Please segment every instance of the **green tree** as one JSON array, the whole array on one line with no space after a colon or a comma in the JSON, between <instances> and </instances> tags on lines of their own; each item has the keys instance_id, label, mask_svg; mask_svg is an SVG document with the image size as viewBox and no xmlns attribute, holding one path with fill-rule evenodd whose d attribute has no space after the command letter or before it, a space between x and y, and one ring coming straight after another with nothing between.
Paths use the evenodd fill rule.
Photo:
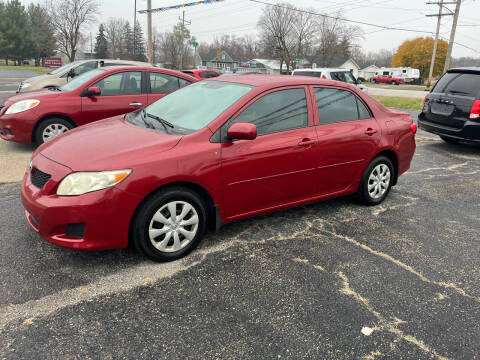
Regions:
<instances>
[{"instance_id":1,"label":"green tree","mask_svg":"<svg viewBox=\"0 0 480 360\"><path fill-rule=\"evenodd\" d=\"M33 45L31 29L28 18L28 16L23 5L17 0L10 0L5 6L3 10L2 32L5 44L3 48L4 56L7 60L9 59L16 60L18 65L21 64L21 61L33 55Z\"/></svg>"},{"instance_id":2,"label":"green tree","mask_svg":"<svg viewBox=\"0 0 480 360\"><path fill-rule=\"evenodd\" d=\"M134 27L135 42L134 51L134 55L133 59L137 61L147 61L146 53L146 49L145 42L142 29L140 24L138 20L137 21Z\"/></svg>"},{"instance_id":3,"label":"green tree","mask_svg":"<svg viewBox=\"0 0 480 360\"><path fill-rule=\"evenodd\" d=\"M122 39L121 44L122 42L121 51L121 58L125 60L130 60L134 58L134 47L133 32L131 27L128 21L126 21L123 28L124 28Z\"/></svg>"},{"instance_id":4,"label":"green tree","mask_svg":"<svg viewBox=\"0 0 480 360\"><path fill-rule=\"evenodd\" d=\"M42 58L51 56L55 54L56 46L56 40L54 34L54 28L52 24L50 16L45 8L40 5L31 4L27 10L30 26L32 30L33 51L33 55L35 59L35 65L39 66Z\"/></svg>"},{"instance_id":5,"label":"green tree","mask_svg":"<svg viewBox=\"0 0 480 360\"><path fill-rule=\"evenodd\" d=\"M3 34L4 32L4 25L5 19L4 21L5 8L5 4L0 0L0 56L1 58L5 58L8 65L8 61L6 58L6 41Z\"/></svg>"},{"instance_id":6,"label":"green tree","mask_svg":"<svg viewBox=\"0 0 480 360\"><path fill-rule=\"evenodd\" d=\"M100 24L99 29L99 31L96 37L95 52L96 59L97 58L107 58L108 56L108 49L107 40L105 34L105 29L103 24Z\"/></svg>"},{"instance_id":7,"label":"green tree","mask_svg":"<svg viewBox=\"0 0 480 360\"><path fill-rule=\"evenodd\" d=\"M421 37L403 42L399 47L392 60L391 67L411 67L419 69L422 79L424 79L428 77L434 43L434 39L431 37ZM439 40L435 60L433 76L437 76L442 74L448 46L448 43L444 40Z\"/></svg>"}]
</instances>

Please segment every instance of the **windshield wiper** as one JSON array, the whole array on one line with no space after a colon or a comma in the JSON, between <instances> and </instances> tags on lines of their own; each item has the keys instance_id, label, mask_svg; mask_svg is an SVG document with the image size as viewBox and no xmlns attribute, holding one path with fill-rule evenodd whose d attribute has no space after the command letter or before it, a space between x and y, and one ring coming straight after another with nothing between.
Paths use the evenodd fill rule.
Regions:
<instances>
[{"instance_id":1,"label":"windshield wiper","mask_svg":"<svg viewBox=\"0 0 480 360\"><path fill-rule=\"evenodd\" d=\"M175 126L169 122L160 117L156 116L157 115L150 114L145 111L145 109L142 110L142 111L144 115L145 116L153 119L158 121L164 127L166 132L169 133L167 126L173 129Z\"/></svg>"}]
</instances>

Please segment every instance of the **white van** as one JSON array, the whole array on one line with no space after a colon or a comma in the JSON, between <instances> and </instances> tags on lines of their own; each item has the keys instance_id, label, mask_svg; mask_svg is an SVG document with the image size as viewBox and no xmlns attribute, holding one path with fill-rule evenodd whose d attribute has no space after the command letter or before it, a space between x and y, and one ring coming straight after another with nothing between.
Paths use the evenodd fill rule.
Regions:
<instances>
[{"instance_id":1,"label":"white van","mask_svg":"<svg viewBox=\"0 0 480 360\"><path fill-rule=\"evenodd\" d=\"M309 76L321 78L330 80L334 80L343 82L351 84L356 86L364 92L368 92L368 90L365 86L361 84L361 81L357 80L349 70L342 68L305 68L303 69L295 69L292 73L292 75L297 76Z\"/></svg>"}]
</instances>

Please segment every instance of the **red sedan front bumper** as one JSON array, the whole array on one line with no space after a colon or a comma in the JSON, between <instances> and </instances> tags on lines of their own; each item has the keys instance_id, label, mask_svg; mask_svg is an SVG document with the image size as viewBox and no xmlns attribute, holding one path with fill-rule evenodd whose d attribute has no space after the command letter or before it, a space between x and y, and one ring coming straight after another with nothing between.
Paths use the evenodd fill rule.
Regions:
<instances>
[{"instance_id":1,"label":"red sedan front bumper","mask_svg":"<svg viewBox=\"0 0 480 360\"><path fill-rule=\"evenodd\" d=\"M130 222L140 199L114 187L77 196L56 196L56 190L59 183L71 170L38 154L33 160L32 168L52 177L40 188L32 183L31 171L27 170L22 183L22 201L28 223L36 231L47 241L65 247L84 250L100 250L127 247Z\"/></svg>"},{"instance_id":2,"label":"red sedan front bumper","mask_svg":"<svg viewBox=\"0 0 480 360\"><path fill-rule=\"evenodd\" d=\"M31 110L28 110L23 112L15 114L7 115L4 114L0 116L0 138L5 140L18 142L25 143L32 143L32 136L35 125L38 120L38 116Z\"/></svg>"}]
</instances>

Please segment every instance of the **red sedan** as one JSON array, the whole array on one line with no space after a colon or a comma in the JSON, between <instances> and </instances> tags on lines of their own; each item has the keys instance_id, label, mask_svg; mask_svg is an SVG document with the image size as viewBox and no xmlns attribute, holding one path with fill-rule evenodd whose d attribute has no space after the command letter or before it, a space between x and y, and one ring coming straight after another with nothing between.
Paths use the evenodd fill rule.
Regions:
<instances>
[{"instance_id":1,"label":"red sedan","mask_svg":"<svg viewBox=\"0 0 480 360\"><path fill-rule=\"evenodd\" d=\"M184 73L191 76L196 78L198 80L203 80L209 78L213 78L222 75L222 73L216 70L210 69L194 69L190 70L186 70L182 71Z\"/></svg>"},{"instance_id":2,"label":"red sedan","mask_svg":"<svg viewBox=\"0 0 480 360\"><path fill-rule=\"evenodd\" d=\"M341 82L305 77L264 76L246 75L201 81L181 89L136 112L102 121L72 130L37 149L23 179L22 198L28 222L43 238L58 245L79 249L100 249L121 248L133 244L150 258L156 260L169 260L179 258L198 245L206 230L219 228L221 224L267 212L343 195L354 194L366 205L376 205L383 201L400 175L409 169L414 152L416 127L408 113L390 111L355 87Z\"/></svg>"},{"instance_id":3,"label":"red sedan","mask_svg":"<svg viewBox=\"0 0 480 360\"><path fill-rule=\"evenodd\" d=\"M196 81L190 76L171 70L149 67L130 67L105 67L86 72L59 88L54 88L15 95L7 99L0 107L0 137L6 140L27 143L35 142L39 145L75 127L106 118L130 112L149 105L172 91Z\"/></svg>"}]
</instances>

